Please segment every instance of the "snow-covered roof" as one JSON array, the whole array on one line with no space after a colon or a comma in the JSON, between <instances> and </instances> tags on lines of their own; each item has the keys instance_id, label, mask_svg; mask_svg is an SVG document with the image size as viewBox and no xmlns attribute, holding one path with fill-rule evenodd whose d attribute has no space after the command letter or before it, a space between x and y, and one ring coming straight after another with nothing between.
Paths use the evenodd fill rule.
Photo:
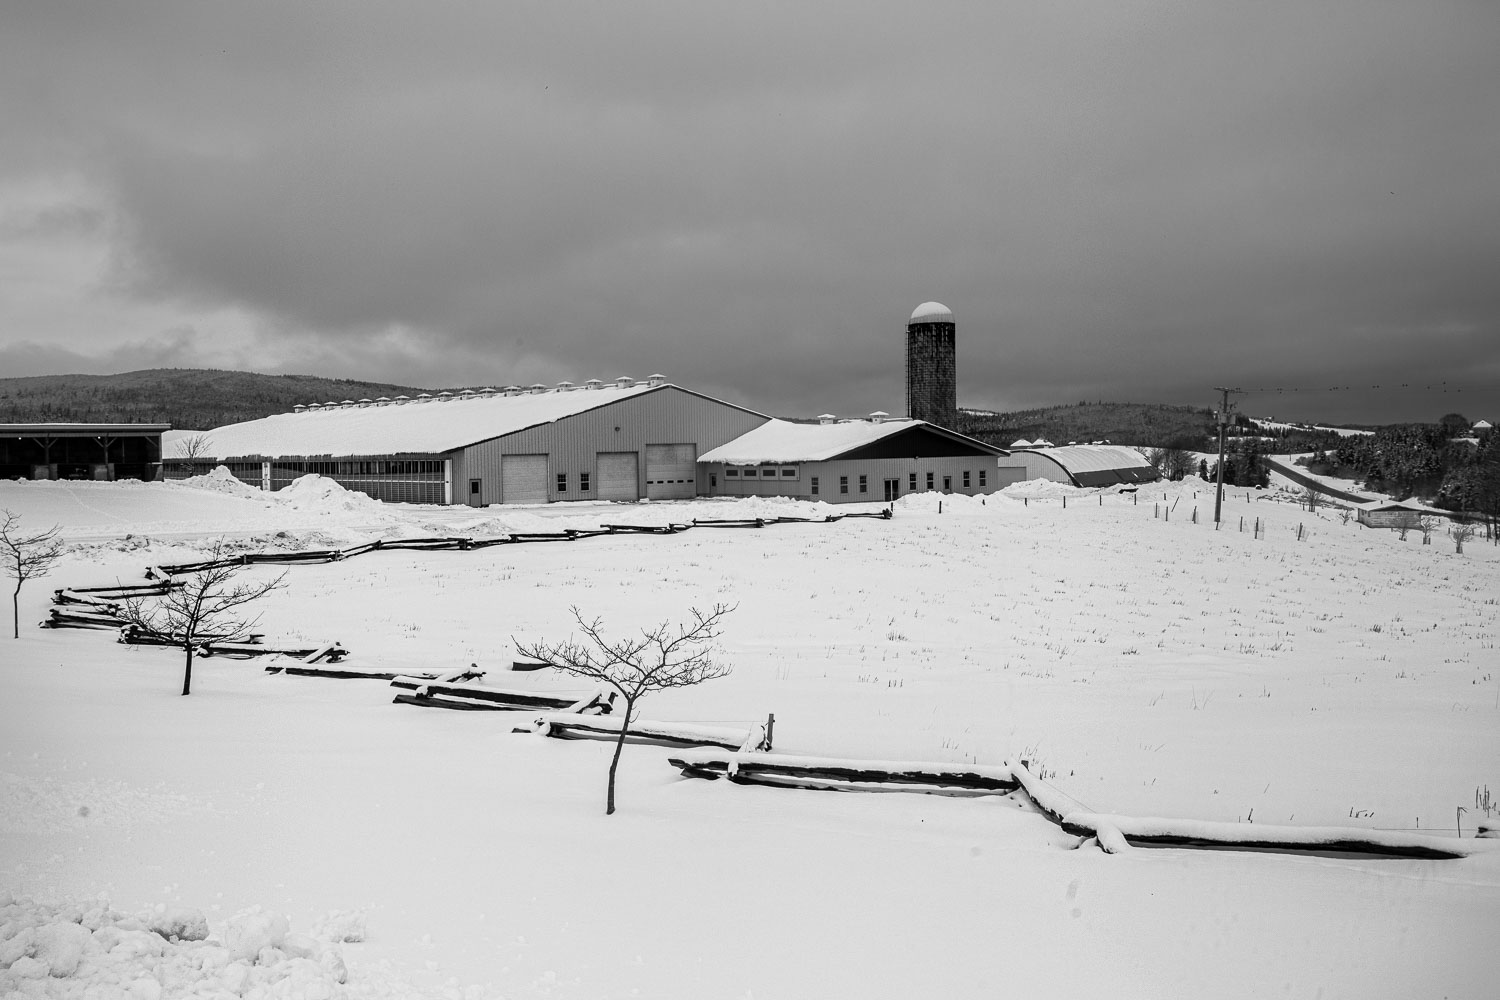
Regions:
<instances>
[{"instance_id":1,"label":"snow-covered roof","mask_svg":"<svg viewBox=\"0 0 1500 1000\"><path fill-rule=\"evenodd\" d=\"M1493 424L1487 420L1481 419L1473 424L1471 429L1476 430L1486 430L1493 429Z\"/></svg>"},{"instance_id":2,"label":"snow-covered roof","mask_svg":"<svg viewBox=\"0 0 1500 1000\"><path fill-rule=\"evenodd\" d=\"M912 313L910 322L915 323L946 322L954 322L953 312L940 302L930 301L921 304Z\"/></svg>"},{"instance_id":3,"label":"snow-covered roof","mask_svg":"<svg viewBox=\"0 0 1500 1000\"><path fill-rule=\"evenodd\" d=\"M1368 512L1385 511L1409 511L1433 514L1443 516L1450 516L1452 512L1430 506L1413 499L1404 500L1384 499L1378 499L1354 505L1354 509Z\"/></svg>"},{"instance_id":4,"label":"snow-covered roof","mask_svg":"<svg viewBox=\"0 0 1500 1000\"><path fill-rule=\"evenodd\" d=\"M1019 449L1051 458L1070 474L1090 473L1132 468L1149 468L1150 464L1143 454L1133 448L1120 446L1074 445L1058 447Z\"/></svg>"},{"instance_id":5,"label":"snow-covered roof","mask_svg":"<svg viewBox=\"0 0 1500 1000\"><path fill-rule=\"evenodd\" d=\"M545 391L519 395L438 396L401 403L330 406L277 415L203 431L208 443L204 458L225 459L240 456L371 455L445 452L557 420L618 401L677 387L640 385L593 390Z\"/></svg>"},{"instance_id":6,"label":"snow-covered roof","mask_svg":"<svg viewBox=\"0 0 1500 1000\"><path fill-rule=\"evenodd\" d=\"M1013 442L1008 446L1011 448L1029 448L1033 447L1033 442L1020 438Z\"/></svg>"},{"instance_id":7,"label":"snow-covered roof","mask_svg":"<svg viewBox=\"0 0 1500 1000\"><path fill-rule=\"evenodd\" d=\"M781 463L823 461L914 427L925 426L926 422L918 420L871 421L861 420L833 423L807 424L774 419L727 443L701 455L699 461L738 464Z\"/></svg>"}]
</instances>

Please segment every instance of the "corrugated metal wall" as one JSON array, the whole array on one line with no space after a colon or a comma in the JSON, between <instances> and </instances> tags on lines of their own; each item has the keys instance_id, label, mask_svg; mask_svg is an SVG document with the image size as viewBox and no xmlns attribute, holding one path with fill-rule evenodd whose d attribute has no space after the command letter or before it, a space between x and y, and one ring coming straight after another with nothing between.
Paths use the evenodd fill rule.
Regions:
<instances>
[{"instance_id":1,"label":"corrugated metal wall","mask_svg":"<svg viewBox=\"0 0 1500 1000\"><path fill-rule=\"evenodd\" d=\"M1020 462L1025 470L1024 480L1043 479L1073 485L1073 478L1058 462L1045 456L1034 453L1021 451L1013 453L1006 459L1010 463Z\"/></svg>"},{"instance_id":2,"label":"corrugated metal wall","mask_svg":"<svg viewBox=\"0 0 1500 1000\"><path fill-rule=\"evenodd\" d=\"M543 453L549 456L548 488L550 501L595 499L596 455L602 452L636 452L639 457L638 482L645 482L644 456L647 444L692 442L700 455L762 425L768 418L670 386L610 403L611 388L573 391L599 395L601 407L547 424L473 445L454 453L455 498L467 495L469 479L480 479L482 503L501 503L501 455ZM590 473L591 489L586 493L579 490L580 473ZM557 475L567 475L567 492L557 491ZM705 485L700 475L699 493Z\"/></svg>"}]
</instances>

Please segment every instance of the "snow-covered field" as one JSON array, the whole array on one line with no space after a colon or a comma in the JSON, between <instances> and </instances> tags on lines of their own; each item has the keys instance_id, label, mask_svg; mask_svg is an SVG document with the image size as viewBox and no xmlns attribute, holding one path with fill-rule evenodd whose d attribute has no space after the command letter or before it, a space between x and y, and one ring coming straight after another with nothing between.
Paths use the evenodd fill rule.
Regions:
<instances>
[{"instance_id":1,"label":"snow-covered field","mask_svg":"<svg viewBox=\"0 0 1500 1000\"><path fill-rule=\"evenodd\" d=\"M1013 798L810 792L683 779L655 747L626 748L617 815L602 815L607 746L511 734L526 715L394 706L383 682L267 676L256 661L198 660L187 699L173 651L115 644L105 632L38 630L53 587L139 581L147 566L191 559L222 533L253 549L341 546L369 539L828 512L818 505L762 500L470 509L381 505L312 478L271 496L222 480L156 484L0 483L0 504L38 528L60 523L71 550L52 575L22 590L22 639L0 639L0 968L0 995L792 998L857 997L1493 997L1500 994L1500 853L1447 861L1158 849L1104 855ZM460 552L374 552L337 564L297 566L261 607L267 640L342 641L354 665L489 669L489 683L577 686L532 675L507 679L513 639L565 638L573 604L620 630L683 616L689 606L735 603L724 637L731 677L647 699L647 718L712 723L776 718L776 749L792 754L1002 764L1025 756L1060 790L1096 812L1252 823L1334 825L1472 835L1500 778L1500 550L1474 538L1460 557L1441 535L1429 547L1237 489L1216 532L1211 487L1192 479L1118 495L1029 482L984 499L915 495L896 503L894 518L588 539ZM203 914L208 940L165 940L151 925L189 926Z\"/></svg>"}]
</instances>

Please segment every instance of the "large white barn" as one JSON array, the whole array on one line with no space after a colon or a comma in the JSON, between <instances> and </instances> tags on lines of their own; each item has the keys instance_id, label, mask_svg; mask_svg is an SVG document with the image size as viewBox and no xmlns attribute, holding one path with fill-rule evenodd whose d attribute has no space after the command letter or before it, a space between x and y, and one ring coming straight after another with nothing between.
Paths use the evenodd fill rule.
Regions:
<instances>
[{"instance_id":1,"label":"large white barn","mask_svg":"<svg viewBox=\"0 0 1500 1000\"><path fill-rule=\"evenodd\" d=\"M704 491L698 477L697 456L769 421L768 416L673 385L657 375L641 383L630 379L495 390L311 404L286 413L205 431L193 462L168 462L168 475L181 478L224 465L239 479L267 490L282 489L302 474L317 473L382 500L433 503L544 503L549 501L666 499L692 497ZM179 438L175 454L185 453Z\"/></svg>"}]
</instances>

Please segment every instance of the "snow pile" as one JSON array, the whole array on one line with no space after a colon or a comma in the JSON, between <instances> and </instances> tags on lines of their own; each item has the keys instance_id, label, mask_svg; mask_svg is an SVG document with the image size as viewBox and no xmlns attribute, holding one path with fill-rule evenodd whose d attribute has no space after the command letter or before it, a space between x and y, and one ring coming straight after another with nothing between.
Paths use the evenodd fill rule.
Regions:
<instances>
[{"instance_id":1,"label":"snow pile","mask_svg":"<svg viewBox=\"0 0 1500 1000\"><path fill-rule=\"evenodd\" d=\"M271 495L276 501L304 510L310 509L335 512L373 512L383 510L386 505L365 493L348 490L334 480L315 473L309 473L295 479L285 488Z\"/></svg>"},{"instance_id":2,"label":"snow pile","mask_svg":"<svg viewBox=\"0 0 1500 1000\"><path fill-rule=\"evenodd\" d=\"M318 924L318 936L292 933L285 915L255 907L230 917L215 938L203 913L195 909L158 907L156 911L133 916L112 909L105 899L86 906L46 904L0 892L0 995L33 997L106 996L145 1000L190 995L255 998L283 997L326 998L342 995L410 995L410 987L375 981L344 988L350 976L338 942L363 939L363 917L357 914L331 914Z\"/></svg>"},{"instance_id":3,"label":"snow pile","mask_svg":"<svg viewBox=\"0 0 1500 1000\"><path fill-rule=\"evenodd\" d=\"M1064 497L1070 498L1086 495L1091 495L1097 491L1090 489L1082 489L1071 484L1040 478L1010 484L1001 491L1002 495L1018 499L1060 499Z\"/></svg>"},{"instance_id":4,"label":"snow pile","mask_svg":"<svg viewBox=\"0 0 1500 1000\"><path fill-rule=\"evenodd\" d=\"M982 514L1004 509L1014 502L1005 494L972 496L963 494L944 494L935 492L905 494L894 503L894 512L899 513L937 513L940 509L943 514L957 513Z\"/></svg>"},{"instance_id":5,"label":"snow pile","mask_svg":"<svg viewBox=\"0 0 1500 1000\"><path fill-rule=\"evenodd\" d=\"M267 495L259 489L239 479L225 466L219 464L209 474L173 481L178 485L189 488L251 499L264 499Z\"/></svg>"}]
</instances>

